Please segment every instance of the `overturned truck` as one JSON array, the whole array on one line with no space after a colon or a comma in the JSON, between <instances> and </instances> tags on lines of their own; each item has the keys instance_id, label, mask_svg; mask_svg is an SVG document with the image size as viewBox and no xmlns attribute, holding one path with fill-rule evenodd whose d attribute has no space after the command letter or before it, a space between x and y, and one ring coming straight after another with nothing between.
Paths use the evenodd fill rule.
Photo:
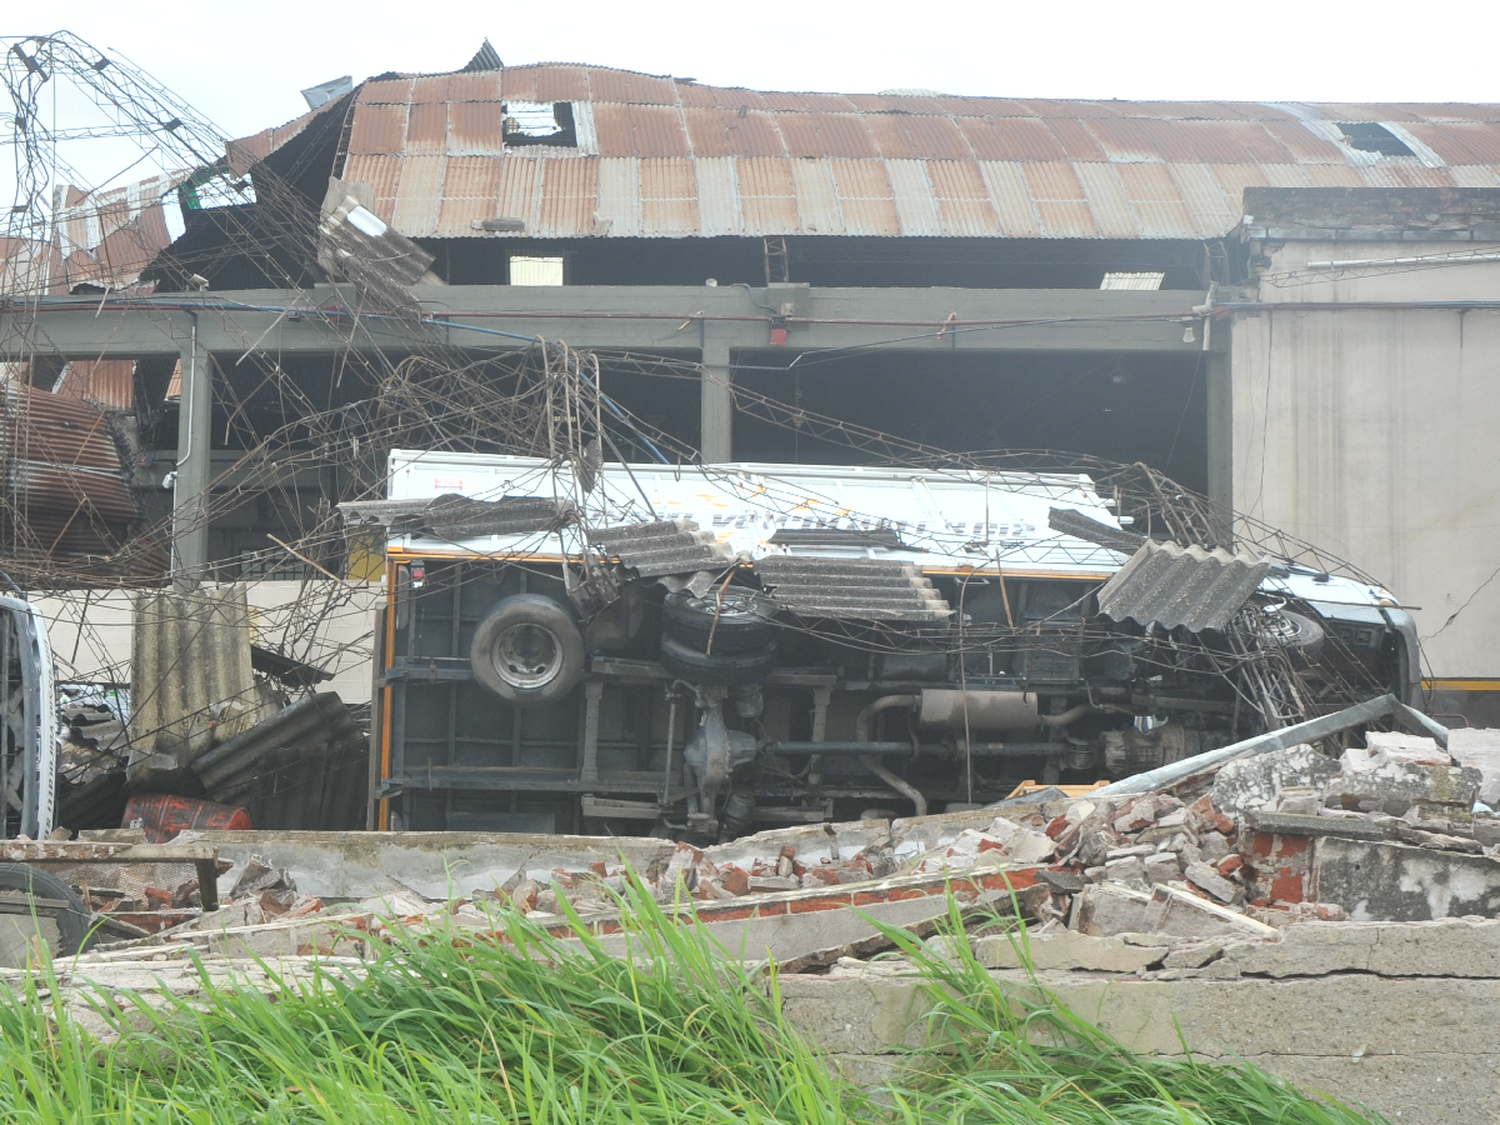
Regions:
<instances>
[{"instance_id":1,"label":"overturned truck","mask_svg":"<svg viewBox=\"0 0 1500 1125\"><path fill-rule=\"evenodd\" d=\"M391 455L388 500L340 505L350 533L367 537L377 524L387 544L388 596L377 637L376 761L381 828L665 834L700 840L730 837L765 826L935 811L1005 798L1022 779L1075 783L1131 775L1385 691L1411 699L1420 671L1413 619L1378 585L1246 550L1233 552L1151 538L1084 474L765 465L690 466L566 464L515 456L398 452Z\"/></svg>"}]
</instances>

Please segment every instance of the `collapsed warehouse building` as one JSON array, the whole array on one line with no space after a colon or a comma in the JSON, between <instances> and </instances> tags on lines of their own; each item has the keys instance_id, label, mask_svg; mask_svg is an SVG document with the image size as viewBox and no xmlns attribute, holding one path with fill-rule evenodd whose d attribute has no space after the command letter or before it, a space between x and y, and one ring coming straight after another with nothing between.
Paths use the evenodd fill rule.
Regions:
<instances>
[{"instance_id":1,"label":"collapsed warehouse building","mask_svg":"<svg viewBox=\"0 0 1500 1125\"><path fill-rule=\"evenodd\" d=\"M87 466L123 483L124 509L78 479L80 460L52 450L61 486L34 495L13 454L5 499L16 580L52 599L69 681L122 686L132 642L128 590L155 584L248 583L260 662L295 696L324 668L344 702L375 701L375 745L403 689L369 638L375 609L405 576L386 568L384 532L347 529L337 506L386 500L392 450L539 457L569 463L896 465L939 473L1083 473L1150 537L1292 560L1316 577L1341 565L1266 526L1328 544L1416 604L1443 709L1481 714L1491 678L1485 562L1468 474L1458 470L1376 471L1362 459L1423 443L1484 378L1485 313L1500 172L1495 108L1046 102L906 92L866 95L760 93L599 67L549 64L503 68L491 51L452 75L383 75L342 91L294 122L227 144L183 105L164 103L129 66L64 36L20 42L7 63L21 106L49 76L119 83L138 133L160 140L176 161L146 187L55 195L46 239L12 222L0 348L13 366L13 433L67 398L91 411L114 445ZM422 785L422 773L470 766L451 727L445 746L379 778L427 794L397 822L447 828L465 817L460 783ZM1417 323L1423 347L1369 388L1367 352ZM174 720L132 732L135 777L194 773L150 766ZM1442 400L1414 401L1401 382L1433 358L1455 372ZM1375 600L1373 631L1350 627L1341 643L1388 654L1399 631ZM487 604L451 614L448 658L464 663ZM589 692L578 690L551 743L582 746ZM453 713L476 685L472 663L436 689ZM1409 689L1420 673L1411 660L1362 687ZM1412 545L1389 533L1421 512L1432 535ZM432 490L499 499L449 473ZM237 737L231 725L195 744L203 757ZM392 788L375 823L391 825ZM1342 688L1312 710L1349 702Z\"/></svg>"}]
</instances>

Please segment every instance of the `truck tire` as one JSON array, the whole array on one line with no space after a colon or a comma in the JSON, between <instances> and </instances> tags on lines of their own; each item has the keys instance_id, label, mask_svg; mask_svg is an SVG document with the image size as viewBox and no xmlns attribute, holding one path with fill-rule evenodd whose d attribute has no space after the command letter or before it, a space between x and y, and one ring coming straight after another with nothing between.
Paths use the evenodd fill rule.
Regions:
<instances>
[{"instance_id":1,"label":"truck tire","mask_svg":"<svg viewBox=\"0 0 1500 1125\"><path fill-rule=\"evenodd\" d=\"M0 863L0 966L23 967L36 956L35 943L39 941L46 946L54 958L69 957L81 951L90 938L90 916L84 902L67 884L53 875L20 863Z\"/></svg>"},{"instance_id":2,"label":"truck tire","mask_svg":"<svg viewBox=\"0 0 1500 1125\"><path fill-rule=\"evenodd\" d=\"M477 628L470 652L474 677L479 683L503 699L518 706L545 706L561 700L575 687L584 672L587 651L572 612L552 599L538 594L516 594L500 600Z\"/></svg>"},{"instance_id":3,"label":"truck tire","mask_svg":"<svg viewBox=\"0 0 1500 1125\"><path fill-rule=\"evenodd\" d=\"M778 611L776 606L764 592L745 587L728 587L720 594L700 598L685 590L667 595L664 604L664 630L667 635L700 652L715 656L754 653L763 650L774 638L774 627L769 620ZM713 648L709 653L710 636Z\"/></svg>"},{"instance_id":4,"label":"truck tire","mask_svg":"<svg viewBox=\"0 0 1500 1125\"><path fill-rule=\"evenodd\" d=\"M1322 624L1303 614L1282 610L1276 616L1272 632L1294 660L1309 663L1316 660L1323 649L1326 637Z\"/></svg>"},{"instance_id":5,"label":"truck tire","mask_svg":"<svg viewBox=\"0 0 1500 1125\"><path fill-rule=\"evenodd\" d=\"M733 685L753 683L764 679L776 666L776 655L774 642L750 653L730 654L706 654L670 637L663 637L661 643L661 663L666 670L676 677L689 683L704 685Z\"/></svg>"}]
</instances>

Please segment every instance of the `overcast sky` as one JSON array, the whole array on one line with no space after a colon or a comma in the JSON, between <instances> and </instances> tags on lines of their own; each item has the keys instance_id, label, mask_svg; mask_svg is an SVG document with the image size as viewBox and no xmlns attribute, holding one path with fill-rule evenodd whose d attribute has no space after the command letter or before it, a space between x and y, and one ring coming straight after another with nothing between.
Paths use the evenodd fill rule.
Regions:
<instances>
[{"instance_id":1,"label":"overcast sky","mask_svg":"<svg viewBox=\"0 0 1500 1125\"><path fill-rule=\"evenodd\" d=\"M357 80L385 71L443 71L463 65L487 35L506 64L569 60L693 78L703 83L769 89L871 92L889 88L925 88L960 94L1026 97L1286 101L1500 101L1492 61L1475 61L1500 30L1500 3L1467 0L1439 5L1270 0L1254 5L1165 3L1160 0L903 3L797 0L793 2L473 2L453 0L327 4L309 0L181 1L170 5L101 0L71 0L66 6L10 5L0 35L43 33L65 27L98 46L120 50L232 134L247 134L304 112L299 89L347 73Z\"/></svg>"}]
</instances>

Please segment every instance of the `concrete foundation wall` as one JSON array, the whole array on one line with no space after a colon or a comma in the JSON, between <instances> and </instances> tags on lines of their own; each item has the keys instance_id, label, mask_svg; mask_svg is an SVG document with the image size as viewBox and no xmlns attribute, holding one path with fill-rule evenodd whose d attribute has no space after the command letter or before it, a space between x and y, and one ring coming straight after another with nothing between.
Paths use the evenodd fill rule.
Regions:
<instances>
[{"instance_id":1,"label":"concrete foundation wall","mask_svg":"<svg viewBox=\"0 0 1500 1125\"><path fill-rule=\"evenodd\" d=\"M1326 307L1357 302L1500 301L1500 262L1326 270L1308 270L1310 262L1500 252L1500 246L1479 244L1335 243L1290 242L1273 249L1258 300L1278 307L1236 313L1232 329L1233 503L1240 510L1340 555L1385 583L1404 603L1415 607L1431 676L1442 678L1500 677L1500 582L1488 584L1500 559L1500 488L1496 487L1494 419L1500 396L1500 310Z\"/></svg>"},{"instance_id":2,"label":"concrete foundation wall","mask_svg":"<svg viewBox=\"0 0 1500 1125\"><path fill-rule=\"evenodd\" d=\"M1103 972L1044 972L1037 978L1041 988L1132 1050L1175 1059L1187 1052L1204 1062L1251 1062L1309 1092L1369 1107L1404 1125L1491 1125L1500 1115L1500 922L1378 925L1314 924L1295 928L1280 942L1255 942L1227 949L1199 970L1122 975ZM919 981L875 965L818 976L784 976L779 983L788 1020L832 1054L850 1077L871 1084L887 1081L902 1064L901 1051L925 1043L932 1030L925 1017L930 1007ZM994 974L1020 996L1039 999L1037 987L1019 970Z\"/></svg>"}]
</instances>

